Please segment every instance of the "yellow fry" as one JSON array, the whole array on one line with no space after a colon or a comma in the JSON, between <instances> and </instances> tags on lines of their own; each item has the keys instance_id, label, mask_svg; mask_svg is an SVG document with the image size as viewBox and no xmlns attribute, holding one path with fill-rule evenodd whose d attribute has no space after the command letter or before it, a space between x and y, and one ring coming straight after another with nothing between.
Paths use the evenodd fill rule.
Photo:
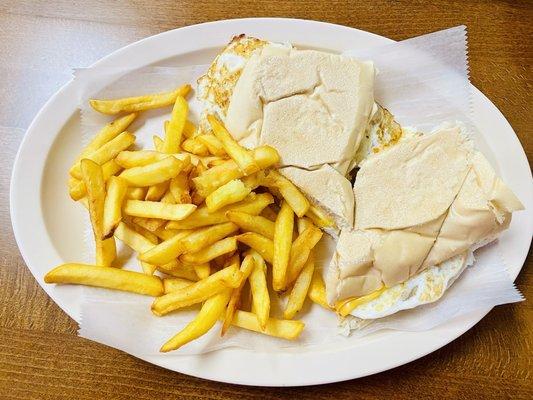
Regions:
<instances>
[{"instance_id":1,"label":"yellow fry","mask_svg":"<svg viewBox=\"0 0 533 400\"><path fill-rule=\"evenodd\" d=\"M343 317L347 316L354 309L358 306L362 304L366 303L380 296L386 288L383 286L382 288L375 291L367 295L359 297L350 298L343 300L339 301L335 306L338 313Z\"/></svg>"},{"instance_id":2,"label":"yellow fry","mask_svg":"<svg viewBox=\"0 0 533 400\"><path fill-rule=\"evenodd\" d=\"M303 233L308 227L315 226L311 219L310 219L307 217L297 218L297 229L299 234Z\"/></svg>"},{"instance_id":3,"label":"yellow fry","mask_svg":"<svg viewBox=\"0 0 533 400\"><path fill-rule=\"evenodd\" d=\"M312 280L314 269L314 262L313 257L309 257L304 267L295 282L288 299L286 307L284 311L284 319L292 319L302 308L305 300Z\"/></svg>"},{"instance_id":4,"label":"yellow fry","mask_svg":"<svg viewBox=\"0 0 533 400\"><path fill-rule=\"evenodd\" d=\"M262 329L265 329L270 313L270 299L267 286L266 275L266 265L263 258L257 252L253 251L251 253L254 258L254 263L255 265L249 277L250 286L252 295L252 303L254 312L257 316L260 325Z\"/></svg>"},{"instance_id":5,"label":"yellow fry","mask_svg":"<svg viewBox=\"0 0 533 400\"><path fill-rule=\"evenodd\" d=\"M126 195L126 199L139 200L140 200L144 199L147 193L147 188L143 187L128 187Z\"/></svg>"},{"instance_id":6,"label":"yellow fry","mask_svg":"<svg viewBox=\"0 0 533 400\"><path fill-rule=\"evenodd\" d=\"M183 150L196 155L199 156L208 156L209 152L207 147L204 143L200 141L195 138L190 138L184 140L181 146Z\"/></svg>"},{"instance_id":7,"label":"yellow fry","mask_svg":"<svg viewBox=\"0 0 533 400\"><path fill-rule=\"evenodd\" d=\"M241 180L236 179L231 181L220 187L210 194L205 200L209 212L212 213L220 209L225 206L236 203L245 199L247 195L251 192L251 189L246 187Z\"/></svg>"},{"instance_id":8,"label":"yellow fry","mask_svg":"<svg viewBox=\"0 0 533 400\"><path fill-rule=\"evenodd\" d=\"M237 250L237 242L236 237L228 237L212 244L208 246L197 252L184 254L179 258L183 263L192 264L202 264L207 263L212 260L224 254L227 254Z\"/></svg>"},{"instance_id":9,"label":"yellow fry","mask_svg":"<svg viewBox=\"0 0 533 400\"><path fill-rule=\"evenodd\" d=\"M326 212L322 210L318 207L313 205L310 205L309 209L305 215L312 220L317 226L322 228L333 227L335 226L335 222Z\"/></svg>"},{"instance_id":10,"label":"yellow fry","mask_svg":"<svg viewBox=\"0 0 533 400\"><path fill-rule=\"evenodd\" d=\"M188 343L207 333L215 324L224 311L230 297L231 290L225 290L206 300L201 309L194 319L181 331L169 340L161 347L160 352L166 352L175 350Z\"/></svg>"},{"instance_id":11,"label":"yellow fry","mask_svg":"<svg viewBox=\"0 0 533 400\"><path fill-rule=\"evenodd\" d=\"M265 218L273 222L275 222L277 218L277 212L273 210L271 206L268 206L264 208L260 215Z\"/></svg>"},{"instance_id":12,"label":"yellow fry","mask_svg":"<svg viewBox=\"0 0 533 400\"><path fill-rule=\"evenodd\" d=\"M306 214L310 207L310 203L295 185L289 180L276 171L272 170L266 177L264 181L265 186L279 190L279 191L285 200L292 208L298 217L302 217Z\"/></svg>"},{"instance_id":13,"label":"yellow fry","mask_svg":"<svg viewBox=\"0 0 533 400\"><path fill-rule=\"evenodd\" d=\"M188 104L182 96L177 96L173 107L170 120L168 124L165 124L165 136L162 150L166 153L175 153L179 151L182 138L183 130L187 120L188 111L189 109Z\"/></svg>"},{"instance_id":14,"label":"yellow fry","mask_svg":"<svg viewBox=\"0 0 533 400\"><path fill-rule=\"evenodd\" d=\"M168 180L155 185L149 187L145 196L144 200L149 201L157 201L161 200L161 199L169 189L170 184L170 180Z\"/></svg>"},{"instance_id":15,"label":"yellow fry","mask_svg":"<svg viewBox=\"0 0 533 400\"><path fill-rule=\"evenodd\" d=\"M322 276L321 270L315 267L314 271L309 289L308 290L308 296L313 302L318 304L327 309L331 309L327 301L325 284Z\"/></svg>"},{"instance_id":16,"label":"yellow fry","mask_svg":"<svg viewBox=\"0 0 533 400\"><path fill-rule=\"evenodd\" d=\"M175 177L170 180L169 190L172 194L177 204L182 204L191 203L191 197L189 193L189 184L187 176L183 171Z\"/></svg>"},{"instance_id":17,"label":"yellow fry","mask_svg":"<svg viewBox=\"0 0 533 400\"><path fill-rule=\"evenodd\" d=\"M196 273L199 279L204 279L211 275L211 271L210 264L208 263L204 263L202 264L197 264L193 266L194 270Z\"/></svg>"},{"instance_id":18,"label":"yellow fry","mask_svg":"<svg viewBox=\"0 0 533 400\"><path fill-rule=\"evenodd\" d=\"M180 230L166 229L163 227L161 227L152 232L157 236L157 237L163 240L167 240L173 238L177 234L181 232L187 232L187 230Z\"/></svg>"},{"instance_id":19,"label":"yellow fry","mask_svg":"<svg viewBox=\"0 0 533 400\"><path fill-rule=\"evenodd\" d=\"M172 221L167 224L167 229L191 229L211 225L222 223L229 221L226 215L227 211L238 211L253 215L259 214L265 207L274 202L272 195L268 193L264 193L260 194L252 194L241 202L229 205L211 214L205 205L199 207L188 217L181 221Z\"/></svg>"},{"instance_id":20,"label":"yellow fry","mask_svg":"<svg viewBox=\"0 0 533 400\"><path fill-rule=\"evenodd\" d=\"M139 225L135 223L131 217L127 216L123 216L122 221L124 222L131 228L136 232L140 234L150 241L153 245L155 245L159 243L159 237L152 232Z\"/></svg>"},{"instance_id":21,"label":"yellow fry","mask_svg":"<svg viewBox=\"0 0 533 400\"><path fill-rule=\"evenodd\" d=\"M262 216L252 215L245 213L237 211L229 211L225 214L228 220L236 224L240 227L242 231L249 232L254 232L273 240L274 236L275 227L275 223L268 219Z\"/></svg>"},{"instance_id":22,"label":"yellow fry","mask_svg":"<svg viewBox=\"0 0 533 400\"><path fill-rule=\"evenodd\" d=\"M294 226L294 213L288 202L283 201L281 208L275 223L275 230L273 243L274 249L274 257L272 263L273 287L276 292L284 289L286 285L286 275L291 251L293 230Z\"/></svg>"},{"instance_id":23,"label":"yellow fry","mask_svg":"<svg viewBox=\"0 0 533 400\"><path fill-rule=\"evenodd\" d=\"M157 267L157 269L162 272L173 277L186 279L192 281L198 281L199 279L195 271L193 266L185 265L182 264L176 260L174 260L171 262Z\"/></svg>"},{"instance_id":24,"label":"yellow fry","mask_svg":"<svg viewBox=\"0 0 533 400\"><path fill-rule=\"evenodd\" d=\"M195 136L197 131L197 127L191 121L187 120L184 127L183 132L183 136L186 138L190 138ZM168 122L170 121L165 121Z\"/></svg>"},{"instance_id":25,"label":"yellow fry","mask_svg":"<svg viewBox=\"0 0 533 400\"><path fill-rule=\"evenodd\" d=\"M152 138L153 140L153 144L156 151L157 152L163 153L164 140L159 137L160 136L155 135L154 134ZM169 124L167 123L170 121L165 121L165 126Z\"/></svg>"},{"instance_id":26,"label":"yellow fry","mask_svg":"<svg viewBox=\"0 0 533 400\"><path fill-rule=\"evenodd\" d=\"M245 329L265 334L271 336L291 340L296 339L302 332L305 326L304 322L293 320L282 320L273 318L269 318L264 329L262 329L255 314L254 313L238 310L235 313L232 325Z\"/></svg>"},{"instance_id":27,"label":"yellow fry","mask_svg":"<svg viewBox=\"0 0 533 400\"><path fill-rule=\"evenodd\" d=\"M168 156L167 158L144 166L130 168L123 171L119 176L124 179L132 186L152 186L168 180L178 175L185 165L183 161L178 160L172 156Z\"/></svg>"},{"instance_id":28,"label":"yellow fry","mask_svg":"<svg viewBox=\"0 0 533 400\"><path fill-rule=\"evenodd\" d=\"M164 290L164 294L168 293L182 289L194 283L195 282L184 278L164 278L163 280Z\"/></svg>"},{"instance_id":29,"label":"yellow fry","mask_svg":"<svg viewBox=\"0 0 533 400\"><path fill-rule=\"evenodd\" d=\"M151 249L155 246L151 241L124 222L120 222L116 228L114 234L116 238L120 240L129 247L138 253L142 253Z\"/></svg>"},{"instance_id":30,"label":"yellow fry","mask_svg":"<svg viewBox=\"0 0 533 400\"><path fill-rule=\"evenodd\" d=\"M192 204L171 204L149 201L127 200L124 207L124 213L131 216L150 218L155 218L169 220L180 220L185 218L193 212L196 208L196 206Z\"/></svg>"},{"instance_id":31,"label":"yellow fry","mask_svg":"<svg viewBox=\"0 0 533 400\"><path fill-rule=\"evenodd\" d=\"M313 225L305 229L295 240L292 245L287 273L287 277L286 284L289 285L295 281L306 262L312 250L320 240L323 234L322 231Z\"/></svg>"},{"instance_id":32,"label":"yellow fry","mask_svg":"<svg viewBox=\"0 0 533 400\"><path fill-rule=\"evenodd\" d=\"M206 146L210 154L217 156L225 156L226 153L222 144L220 140L216 136L209 134L203 134L205 135L200 135L195 138Z\"/></svg>"},{"instance_id":33,"label":"yellow fry","mask_svg":"<svg viewBox=\"0 0 533 400\"><path fill-rule=\"evenodd\" d=\"M217 272L204 279L197 282L178 291L171 292L155 299L151 306L152 312L156 315L161 316L178 309L202 302L212 296L229 288L233 288L239 285L242 274L236 266L232 266Z\"/></svg>"},{"instance_id":34,"label":"yellow fry","mask_svg":"<svg viewBox=\"0 0 533 400\"><path fill-rule=\"evenodd\" d=\"M151 275L153 275L156 270L157 270L157 266L141 261L140 263L144 274Z\"/></svg>"},{"instance_id":35,"label":"yellow fry","mask_svg":"<svg viewBox=\"0 0 533 400\"><path fill-rule=\"evenodd\" d=\"M44 280L47 283L55 283L78 284L113 289L147 295L154 296L159 296L164 293L163 284L160 278L155 276L148 276L141 273L115 268L111 268L99 266L82 264L63 264L50 271L45 275Z\"/></svg>"},{"instance_id":36,"label":"yellow fry","mask_svg":"<svg viewBox=\"0 0 533 400\"><path fill-rule=\"evenodd\" d=\"M259 234L252 232L247 232L237 236L237 240L242 243L248 246L259 253L268 263L272 264L274 257L274 245L273 241Z\"/></svg>"},{"instance_id":37,"label":"yellow fry","mask_svg":"<svg viewBox=\"0 0 533 400\"><path fill-rule=\"evenodd\" d=\"M119 153L132 145L135 140L135 136L128 132L123 132L84 158L89 159L100 165L102 165L116 157ZM82 178L80 163L76 163L69 171L70 175L78 179Z\"/></svg>"},{"instance_id":38,"label":"yellow fry","mask_svg":"<svg viewBox=\"0 0 533 400\"><path fill-rule=\"evenodd\" d=\"M140 96L108 100L99 100L93 99L88 101L93 109L101 113L112 115L122 112L134 112L141 111L163 107L173 104L178 96L184 97L189 93L191 89L190 85L184 85L171 92L152 94Z\"/></svg>"},{"instance_id":39,"label":"yellow fry","mask_svg":"<svg viewBox=\"0 0 533 400\"><path fill-rule=\"evenodd\" d=\"M108 188L104 202L103 219L103 233L101 239L104 240L112 236L115 229L121 220L122 218L122 205L127 189L127 185L125 181L118 177L112 176L109 181Z\"/></svg>"}]
</instances>

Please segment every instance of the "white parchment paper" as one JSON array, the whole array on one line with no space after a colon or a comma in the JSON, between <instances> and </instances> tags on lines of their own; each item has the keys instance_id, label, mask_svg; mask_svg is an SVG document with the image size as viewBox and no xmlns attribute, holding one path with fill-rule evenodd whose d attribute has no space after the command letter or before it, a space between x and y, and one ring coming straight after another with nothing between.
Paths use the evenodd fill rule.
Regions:
<instances>
[{"instance_id":1,"label":"white parchment paper","mask_svg":"<svg viewBox=\"0 0 533 400\"><path fill-rule=\"evenodd\" d=\"M376 99L396 116L399 122L427 132L444 121L461 121L475 138L479 148L493 161L482 136L471 123L470 91L468 77L466 32L463 26L361 52L351 51L346 55L373 60L380 71L376 81ZM508 276L496 243L479 251L477 262L465 271L458 281L438 302L394 315L363 327L357 325L358 331L347 338L339 334L337 316L319 306L308 304L297 317L306 323L306 328L298 340L290 342L234 328L221 340L217 326L203 337L174 352L160 356L172 357L188 354L197 354L234 346L259 351L304 351L308 348L329 343L357 341L360 336L384 329L411 330L426 330L476 309L519 301L522 297ZM85 288L79 334L83 337L100 342L136 355L155 355L162 344L187 324L194 316L198 309L192 308L163 317L156 317L150 313L151 298L142 296L93 288ZM207 66L194 66L175 68L152 67L134 71L102 69L85 69L76 71L84 135L87 141L110 118L98 114L86 106L88 98L130 96L148 92L173 90L176 86L189 82L192 86ZM152 134L162 134L164 121L169 115L170 109L146 112L132 127L140 147L152 148ZM325 270L334 248L334 241L328 237L318 245L317 266ZM119 245L119 259L124 262L125 268L140 271L137 260L131 257L131 251ZM272 316L280 317L284 299L272 294ZM201 111L199 103L193 100L190 105L193 120L199 116ZM87 257L92 257L93 251L92 237L88 226L87 243Z\"/></svg>"}]
</instances>

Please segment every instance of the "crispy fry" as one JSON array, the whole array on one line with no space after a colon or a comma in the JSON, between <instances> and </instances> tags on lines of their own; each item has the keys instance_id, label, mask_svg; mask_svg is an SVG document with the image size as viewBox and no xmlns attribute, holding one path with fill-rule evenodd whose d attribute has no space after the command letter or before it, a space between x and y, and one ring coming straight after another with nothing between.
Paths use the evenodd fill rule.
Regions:
<instances>
[{"instance_id":1,"label":"crispy fry","mask_svg":"<svg viewBox=\"0 0 533 400\"><path fill-rule=\"evenodd\" d=\"M189 193L189 184L186 173L182 172L175 177L170 180L170 184L169 188L177 204L184 204L191 203L191 197Z\"/></svg>"},{"instance_id":2,"label":"crispy fry","mask_svg":"<svg viewBox=\"0 0 533 400\"><path fill-rule=\"evenodd\" d=\"M238 211L253 215L257 215L268 205L274 202L273 196L268 193L264 193L260 194L252 194L247 198L240 202L225 207L211 214L205 205L199 207L188 217L181 221L172 221L167 224L167 229L189 229L222 223L229 221L226 215L227 211Z\"/></svg>"},{"instance_id":3,"label":"crispy fry","mask_svg":"<svg viewBox=\"0 0 533 400\"><path fill-rule=\"evenodd\" d=\"M323 235L321 230L314 226L310 226L303 231L295 240L292 245L290 256L289 265L287 271L287 279L286 284L289 285L296 280L301 271L311 252Z\"/></svg>"},{"instance_id":4,"label":"crispy fry","mask_svg":"<svg viewBox=\"0 0 533 400\"><path fill-rule=\"evenodd\" d=\"M196 155L199 156L207 156L209 155L209 151L207 147L204 143L200 141L195 138L190 138L184 140L181 147L183 148L183 150Z\"/></svg>"},{"instance_id":5,"label":"crispy fry","mask_svg":"<svg viewBox=\"0 0 533 400\"><path fill-rule=\"evenodd\" d=\"M167 204L159 202L132 200L127 200L124 207L124 213L128 215L147 218L155 218L169 220L180 220L185 218L193 212L196 208L196 206L192 204Z\"/></svg>"},{"instance_id":6,"label":"crispy fry","mask_svg":"<svg viewBox=\"0 0 533 400\"><path fill-rule=\"evenodd\" d=\"M236 203L245 199L247 195L251 192L251 189L247 188L241 180L236 179L231 181L220 187L210 194L205 200L209 212L212 213L228 205Z\"/></svg>"},{"instance_id":7,"label":"crispy fry","mask_svg":"<svg viewBox=\"0 0 533 400\"><path fill-rule=\"evenodd\" d=\"M178 160L172 156L168 156L167 158L144 166L127 169L120 174L120 177L124 179L132 186L151 186L168 180L178 175L185 165L183 161Z\"/></svg>"},{"instance_id":8,"label":"crispy fry","mask_svg":"<svg viewBox=\"0 0 533 400\"><path fill-rule=\"evenodd\" d=\"M86 195L86 191L85 184L80 180L70 177L69 182L72 185L69 185L69 193L72 199L76 201L81 199ZM114 160L110 160L102 165L102 169L104 181L106 181L112 176L116 174L122 170L122 169Z\"/></svg>"},{"instance_id":9,"label":"crispy fry","mask_svg":"<svg viewBox=\"0 0 533 400\"><path fill-rule=\"evenodd\" d=\"M324 282L322 277L322 273L320 269L315 268L313 274L310 286L308 290L308 295L311 300L316 303L327 309L331 309L327 301L326 294L326 290Z\"/></svg>"},{"instance_id":10,"label":"crispy fry","mask_svg":"<svg viewBox=\"0 0 533 400\"><path fill-rule=\"evenodd\" d=\"M162 152L150 150L143 150L129 151L125 150L127 151L122 151L117 155L115 160L118 164L124 168L129 168L140 167L145 166L164 159L172 155L170 155Z\"/></svg>"},{"instance_id":11,"label":"crispy fry","mask_svg":"<svg viewBox=\"0 0 533 400\"><path fill-rule=\"evenodd\" d=\"M163 149L164 141L163 139L156 135L153 135L152 140L153 138L153 145L157 152L159 152L163 153ZM167 125L169 121L165 121L165 125Z\"/></svg>"},{"instance_id":12,"label":"crispy fry","mask_svg":"<svg viewBox=\"0 0 533 400\"><path fill-rule=\"evenodd\" d=\"M275 223L265 217L253 215L237 211L228 211L225 216L232 222L238 225L243 231L248 232L254 232L273 240L274 236L275 227Z\"/></svg>"},{"instance_id":13,"label":"crispy fry","mask_svg":"<svg viewBox=\"0 0 533 400\"><path fill-rule=\"evenodd\" d=\"M120 222L116 228L114 234L116 238L120 240L129 247L138 253L142 253L147 251L153 248L154 244L147 238L138 232L133 228L124 222Z\"/></svg>"},{"instance_id":14,"label":"crispy fry","mask_svg":"<svg viewBox=\"0 0 533 400\"><path fill-rule=\"evenodd\" d=\"M144 274L151 275L153 275L157 269L157 266L147 263L143 261L140 261L141 266Z\"/></svg>"},{"instance_id":15,"label":"crispy fry","mask_svg":"<svg viewBox=\"0 0 533 400\"><path fill-rule=\"evenodd\" d=\"M301 272L296 280L289 296L286 307L284 311L284 319L292 319L301 309L307 296L308 291L312 280L314 269L314 260L312 256L310 256Z\"/></svg>"},{"instance_id":16,"label":"crispy fry","mask_svg":"<svg viewBox=\"0 0 533 400\"><path fill-rule=\"evenodd\" d=\"M189 232L189 233L193 231L191 230L192 231L182 230L165 229L165 227L161 227L152 232L157 236L157 237L163 240L167 240L172 238L177 235L176 234L185 232L185 233Z\"/></svg>"},{"instance_id":17,"label":"crispy fry","mask_svg":"<svg viewBox=\"0 0 533 400\"><path fill-rule=\"evenodd\" d=\"M101 239L104 240L112 236L115 229L121 220L122 216L122 205L127 189L127 185L125 181L118 177L112 176L109 181L108 188L104 202L103 219L103 231Z\"/></svg>"},{"instance_id":18,"label":"crispy fry","mask_svg":"<svg viewBox=\"0 0 533 400\"><path fill-rule=\"evenodd\" d=\"M354 309L358 306L362 304L366 303L380 296L386 288L384 285L382 288L375 291L367 295L359 297L355 297L343 300L338 302L335 306L338 313L343 317L347 316Z\"/></svg>"},{"instance_id":19,"label":"crispy fry","mask_svg":"<svg viewBox=\"0 0 533 400\"><path fill-rule=\"evenodd\" d=\"M217 156L225 156L226 153L222 144L220 140L215 136L210 134L198 135L197 139L206 146L210 154Z\"/></svg>"},{"instance_id":20,"label":"crispy fry","mask_svg":"<svg viewBox=\"0 0 533 400\"><path fill-rule=\"evenodd\" d=\"M232 266L221 270L200 281L196 282L180 291L169 293L155 299L152 305L152 312L156 315L161 316L178 309L202 302L215 294L219 293L229 288L234 288L239 285L242 274L236 266Z\"/></svg>"},{"instance_id":21,"label":"crispy fry","mask_svg":"<svg viewBox=\"0 0 533 400\"><path fill-rule=\"evenodd\" d=\"M214 135L219 139L226 153L234 160L245 175L249 175L258 171L260 168L254 159L252 153L240 145L237 142L220 122L217 118L210 114L207 118L213 130Z\"/></svg>"},{"instance_id":22,"label":"crispy fry","mask_svg":"<svg viewBox=\"0 0 533 400\"><path fill-rule=\"evenodd\" d=\"M144 200L149 201L157 201L161 200L161 199L169 189L170 184L170 180L168 180L155 185L149 187L145 197Z\"/></svg>"},{"instance_id":23,"label":"crispy fry","mask_svg":"<svg viewBox=\"0 0 533 400\"><path fill-rule=\"evenodd\" d=\"M274 257L274 245L273 241L259 234L252 232L247 232L236 237L238 241L245 244L253 249L259 253L268 263L272 264Z\"/></svg>"},{"instance_id":24,"label":"crispy fry","mask_svg":"<svg viewBox=\"0 0 533 400\"><path fill-rule=\"evenodd\" d=\"M147 193L147 188L145 187L128 187L126 194L126 199L139 200L140 200L144 199Z\"/></svg>"},{"instance_id":25,"label":"crispy fry","mask_svg":"<svg viewBox=\"0 0 533 400\"><path fill-rule=\"evenodd\" d=\"M184 127L183 132L183 136L186 138L190 138L196 136L197 131L197 127L191 121L187 120Z\"/></svg>"},{"instance_id":26,"label":"crispy fry","mask_svg":"<svg viewBox=\"0 0 533 400\"><path fill-rule=\"evenodd\" d=\"M192 264L200 264L207 263L217 257L221 256L221 255L230 253L237 250L237 242L236 237L228 237L212 244L204 248L197 252L193 253L188 253L181 256L180 259L183 263Z\"/></svg>"},{"instance_id":27,"label":"crispy fry","mask_svg":"<svg viewBox=\"0 0 533 400\"><path fill-rule=\"evenodd\" d=\"M333 219L329 216L328 216L326 212L322 210L318 207L310 204L309 210L306 212L306 216L310 218L318 227L324 228L331 227L335 227L335 223Z\"/></svg>"},{"instance_id":28,"label":"crispy fry","mask_svg":"<svg viewBox=\"0 0 533 400\"><path fill-rule=\"evenodd\" d=\"M175 350L205 334L211 329L222 314L230 298L231 290L226 289L206 300L201 309L194 319L181 331L169 340L161 347L160 352L166 352Z\"/></svg>"},{"instance_id":29,"label":"crispy fry","mask_svg":"<svg viewBox=\"0 0 533 400\"><path fill-rule=\"evenodd\" d=\"M123 132L87 156L85 159L89 159L100 165L102 165L111 160L121 152L133 144L135 140L135 136L128 132ZM81 168L79 163L77 163L69 170L69 174L77 179L82 179Z\"/></svg>"},{"instance_id":30,"label":"crispy fry","mask_svg":"<svg viewBox=\"0 0 533 400\"><path fill-rule=\"evenodd\" d=\"M286 285L287 273L287 269L290 257L291 248L294 223L294 213L288 202L284 200L275 223L275 230L273 243L274 247L274 257L272 263L273 287L276 292L284 289Z\"/></svg>"},{"instance_id":31,"label":"crispy fry","mask_svg":"<svg viewBox=\"0 0 533 400\"><path fill-rule=\"evenodd\" d=\"M252 296L252 301L254 313L257 315L257 318L262 329L264 330L270 314L270 299L267 286L266 275L266 265L264 260L259 253L255 251L250 251L254 259L254 268L250 274L249 279Z\"/></svg>"},{"instance_id":32,"label":"crispy fry","mask_svg":"<svg viewBox=\"0 0 533 400\"><path fill-rule=\"evenodd\" d=\"M292 208L298 217L304 216L310 207L310 203L300 191L293 183L278 172L272 169L266 177L263 183L269 188L278 189L285 200Z\"/></svg>"},{"instance_id":33,"label":"crispy fry","mask_svg":"<svg viewBox=\"0 0 533 400\"><path fill-rule=\"evenodd\" d=\"M245 329L284 339L293 340L297 338L301 333L306 325L303 322L294 320L282 320L273 318L269 318L264 329L262 329L255 314L254 313L238 310L235 313L232 325Z\"/></svg>"},{"instance_id":34,"label":"crispy fry","mask_svg":"<svg viewBox=\"0 0 533 400\"><path fill-rule=\"evenodd\" d=\"M297 229L299 234L303 233L307 227L315 226L311 219L310 219L307 217L297 218Z\"/></svg>"},{"instance_id":35,"label":"crispy fry","mask_svg":"<svg viewBox=\"0 0 533 400\"><path fill-rule=\"evenodd\" d=\"M175 153L179 151L182 140L182 135L187 119L188 111L189 109L188 104L182 96L177 96L173 107L170 120L168 124L165 124L165 135L163 147L163 152L168 153Z\"/></svg>"},{"instance_id":36,"label":"crispy fry","mask_svg":"<svg viewBox=\"0 0 533 400\"><path fill-rule=\"evenodd\" d=\"M93 109L101 113L112 115L122 112L134 112L141 111L168 106L174 103L177 97L180 96L185 97L191 90L191 85L184 85L171 92L153 94L141 96L109 100L99 100L93 99L89 100L89 103Z\"/></svg>"},{"instance_id":37,"label":"crispy fry","mask_svg":"<svg viewBox=\"0 0 533 400\"><path fill-rule=\"evenodd\" d=\"M137 224L150 231L151 232L156 232L157 230L162 228L167 221L162 219L155 218L133 217L133 221ZM160 202L164 204L174 204L174 199L171 193L167 192L163 197Z\"/></svg>"},{"instance_id":38,"label":"crispy fry","mask_svg":"<svg viewBox=\"0 0 533 400\"><path fill-rule=\"evenodd\" d=\"M168 293L182 289L194 283L195 282L184 278L164 278L163 280L164 290L164 294Z\"/></svg>"},{"instance_id":39,"label":"crispy fry","mask_svg":"<svg viewBox=\"0 0 533 400\"><path fill-rule=\"evenodd\" d=\"M164 293L163 284L160 278L155 276L150 276L140 273L116 268L112 268L93 265L79 264L70 263L61 265L48 272L43 279L47 283L55 283L78 284L126 291L136 293L153 296L159 296Z\"/></svg>"},{"instance_id":40,"label":"crispy fry","mask_svg":"<svg viewBox=\"0 0 533 400\"><path fill-rule=\"evenodd\" d=\"M224 238L238 230L238 226L229 222L200 229L183 237L178 235L161 243L149 251L141 254L139 258L144 261L154 264L159 265L167 263L182 254L190 252L195 252L200 250L219 240Z\"/></svg>"},{"instance_id":41,"label":"crispy fry","mask_svg":"<svg viewBox=\"0 0 533 400\"><path fill-rule=\"evenodd\" d=\"M136 232L140 234L150 241L151 243L155 245L159 243L159 237L152 232L141 226L135 223L131 217L127 216L123 216L122 221L124 222L131 228Z\"/></svg>"},{"instance_id":42,"label":"crispy fry","mask_svg":"<svg viewBox=\"0 0 533 400\"><path fill-rule=\"evenodd\" d=\"M273 210L271 206L268 206L264 208L260 215L265 218L273 222L275 222L277 218L277 212Z\"/></svg>"},{"instance_id":43,"label":"crispy fry","mask_svg":"<svg viewBox=\"0 0 533 400\"><path fill-rule=\"evenodd\" d=\"M186 279L192 281L198 281L199 279L195 271L193 266L185 265L182 264L176 260L174 260L171 262L157 267L157 269L162 272L173 277Z\"/></svg>"}]
</instances>

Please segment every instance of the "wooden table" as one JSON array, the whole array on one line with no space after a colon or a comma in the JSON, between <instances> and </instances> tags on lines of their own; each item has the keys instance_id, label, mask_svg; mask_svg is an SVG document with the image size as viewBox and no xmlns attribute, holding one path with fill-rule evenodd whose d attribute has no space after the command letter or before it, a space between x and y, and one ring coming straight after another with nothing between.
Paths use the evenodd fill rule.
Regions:
<instances>
[{"instance_id":1,"label":"wooden table","mask_svg":"<svg viewBox=\"0 0 533 400\"><path fill-rule=\"evenodd\" d=\"M452 343L430 355L402 367L367 378L317 387L267 389L220 384L190 377L158 368L120 352L76 336L77 325L51 301L34 280L20 256L12 233L8 208L9 181L12 163L25 129L45 100L67 80L73 67L86 66L112 51L146 36L178 27L218 19L260 16L293 17L320 20L356 27L398 40L465 23L469 30L471 79L473 83L497 105L517 132L530 160L533 156L531 73L533 49L533 6L531 2L503 1L446 1L429 3L424 1L302 1L298 2L198 0L150 2L146 1L88 1L2 0L0 6L0 256L0 399L99 399L236 398L240 399L315 398L449 398L533 398L532 358L533 320L531 301L533 297L533 277L530 256L517 280L518 287L530 300L519 304L497 307L474 328Z\"/></svg>"}]
</instances>

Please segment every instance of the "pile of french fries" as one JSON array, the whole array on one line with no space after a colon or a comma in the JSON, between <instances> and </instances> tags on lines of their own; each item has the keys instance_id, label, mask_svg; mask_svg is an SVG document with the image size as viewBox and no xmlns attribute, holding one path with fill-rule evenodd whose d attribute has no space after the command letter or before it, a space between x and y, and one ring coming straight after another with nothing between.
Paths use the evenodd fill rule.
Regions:
<instances>
[{"instance_id":1,"label":"pile of french fries","mask_svg":"<svg viewBox=\"0 0 533 400\"><path fill-rule=\"evenodd\" d=\"M95 265L64 264L48 272L44 279L48 283L79 284L126 291L155 297L151 309L154 315L161 316L195 304L202 304L195 319L160 348L162 352L175 350L209 331L218 320L222 321L221 336L234 326L285 339L296 339L305 327L302 321L294 320L307 298L328 309L321 272L314 265L313 249L322 237L321 228L333 225L331 221L320 209L312 206L300 190L275 169L280 157L275 149L265 145L249 150L240 146L217 118L208 116L211 132L200 133L188 118L187 96L191 88L187 84L171 92L111 100L90 100L91 106L101 113L120 116L102 128L83 150L70 169L69 195L88 209L96 248ZM126 130L143 110L173 106L170 118L164 125L164 137L153 136L154 150L132 150L136 137ZM116 238L136 252L142 273L119 269L116 263ZM273 293L288 294L283 319L272 318L270 311Z\"/></svg>"}]
</instances>

